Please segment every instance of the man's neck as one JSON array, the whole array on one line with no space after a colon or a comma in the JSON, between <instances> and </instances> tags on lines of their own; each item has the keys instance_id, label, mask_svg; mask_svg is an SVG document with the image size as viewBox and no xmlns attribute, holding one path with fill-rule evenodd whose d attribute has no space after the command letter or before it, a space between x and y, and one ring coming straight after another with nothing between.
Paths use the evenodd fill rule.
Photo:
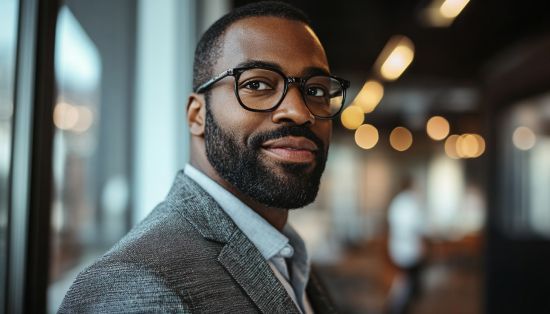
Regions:
<instances>
[{"instance_id":1,"label":"man's neck","mask_svg":"<svg viewBox=\"0 0 550 314\"><path fill-rule=\"evenodd\" d=\"M235 196L257 213L279 231L282 230L287 221L288 215L288 209L275 208L266 206L246 195L241 192L231 184L218 175L214 168L207 162L201 162L192 158L191 157L190 163L191 165L202 172Z\"/></svg>"},{"instance_id":2,"label":"man's neck","mask_svg":"<svg viewBox=\"0 0 550 314\"><path fill-rule=\"evenodd\" d=\"M262 217L278 230L281 231L286 223L288 218L288 209L275 208L266 206L241 193L233 187L233 189L229 189L224 185L226 189L236 196L248 206L251 208Z\"/></svg>"}]
</instances>

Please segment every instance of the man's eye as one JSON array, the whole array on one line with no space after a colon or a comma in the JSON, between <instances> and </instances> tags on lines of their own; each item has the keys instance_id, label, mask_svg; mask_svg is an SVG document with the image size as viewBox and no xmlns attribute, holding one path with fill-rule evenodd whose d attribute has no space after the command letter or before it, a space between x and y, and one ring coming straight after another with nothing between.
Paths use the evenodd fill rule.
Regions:
<instances>
[{"instance_id":1,"label":"man's eye","mask_svg":"<svg viewBox=\"0 0 550 314\"><path fill-rule=\"evenodd\" d=\"M243 85L243 88L246 88L252 90L268 90L273 88L268 84L264 82L260 81L249 81Z\"/></svg>"},{"instance_id":2,"label":"man's eye","mask_svg":"<svg viewBox=\"0 0 550 314\"><path fill-rule=\"evenodd\" d=\"M323 97L327 94L325 89L320 87L308 87L307 90L307 94L308 96L319 97Z\"/></svg>"}]
</instances>

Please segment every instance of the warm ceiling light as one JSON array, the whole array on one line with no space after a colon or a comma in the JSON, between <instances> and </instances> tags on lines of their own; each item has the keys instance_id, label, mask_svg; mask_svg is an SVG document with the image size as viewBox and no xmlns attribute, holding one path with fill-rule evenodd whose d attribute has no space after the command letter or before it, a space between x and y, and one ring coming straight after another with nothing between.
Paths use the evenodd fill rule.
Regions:
<instances>
[{"instance_id":1,"label":"warm ceiling light","mask_svg":"<svg viewBox=\"0 0 550 314\"><path fill-rule=\"evenodd\" d=\"M364 149L370 149L374 147L377 143L379 138L378 131L375 127L369 124L363 124L356 130L355 135L355 141L358 146Z\"/></svg>"},{"instance_id":2,"label":"warm ceiling light","mask_svg":"<svg viewBox=\"0 0 550 314\"><path fill-rule=\"evenodd\" d=\"M481 135L477 134L463 134L457 137L455 142L454 140L454 145L457 157L464 158L476 158L481 156L485 151L486 146L485 141ZM452 141L448 144L452 146ZM446 144L446 150L447 148L447 142ZM450 150L452 147L449 147Z\"/></svg>"},{"instance_id":3,"label":"warm ceiling light","mask_svg":"<svg viewBox=\"0 0 550 314\"><path fill-rule=\"evenodd\" d=\"M455 19L469 2L469 0L433 0L425 9L421 11L420 17L422 22L430 26L439 27L447 27L451 25Z\"/></svg>"},{"instance_id":4,"label":"warm ceiling light","mask_svg":"<svg viewBox=\"0 0 550 314\"><path fill-rule=\"evenodd\" d=\"M363 123L364 119L364 113L362 109L360 107L352 105L348 107L343 111L341 115L341 119L342 125L346 128L351 130L356 129Z\"/></svg>"},{"instance_id":5,"label":"warm ceiling light","mask_svg":"<svg viewBox=\"0 0 550 314\"><path fill-rule=\"evenodd\" d=\"M410 39L404 36L393 36L382 51L375 64L376 68L378 68L380 75L387 80L394 80L400 77L402 74L412 62L414 57L414 45Z\"/></svg>"},{"instance_id":6,"label":"warm ceiling light","mask_svg":"<svg viewBox=\"0 0 550 314\"><path fill-rule=\"evenodd\" d=\"M453 19L457 17L468 3L469 3L469 0L446 0L441 6L439 10L442 16L446 18Z\"/></svg>"},{"instance_id":7,"label":"warm ceiling light","mask_svg":"<svg viewBox=\"0 0 550 314\"><path fill-rule=\"evenodd\" d=\"M374 110L381 100L384 94L384 89L382 84L377 81L370 80L365 83L363 87L353 102L353 105L359 106L365 113L369 113Z\"/></svg>"},{"instance_id":8,"label":"warm ceiling light","mask_svg":"<svg viewBox=\"0 0 550 314\"><path fill-rule=\"evenodd\" d=\"M476 158L482 155L485 151L486 146L484 138L481 135L477 134L472 134L476 139L478 143L478 150L474 156L472 157Z\"/></svg>"},{"instance_id":9,"label":"warm ceiling light","mask_svg":"<svg viewBox=\"0 0 550 314\"><path fill-rule=\"evenodd\" d=\"M448 137L447 138L445 142L445 152L447 156L453 159L459 159L460 157L457 152L457 139L460 137L457 135L452 135Z\"/></svg>"},{"instance_id":10,"label":"warm ceiling light","mask_svg":"<svg viewBox=\"0 0 550 314\"><path fill-rule=\"evenodd\" d=\"M390 137L390 145L396 150L401 152L406 150L411 147L411 146L413 142L413 138L412 134L407 128L401 127L397 127L391 132Z\"/></svg>"},{"instance_id":11,"label":"warm ceiling light","mask_svg":"<svg viewBox=\"0 0 550 314\"><path fill-rule=\"evenodd\" d=\"M457 138L456 145L456 150L459 157L464 158L472 158L476 156L480 148L479 143L477 139L474 135L470 134L463 134Z\"/></svg>"},{"instance_id":12,"label":"warm ceiling light","mask_svg":"<svg viewBox=\"0 0 550 314\"><path fill-rule=\"evenodd\" d=\"M450 129L449 122L444 118L440 116L434 116L429 119L426 125L426 131L429 137L434 140L439 141L444 139L448 136Z\"/></svg>"},{"instance_id":13,"label":"warm ceiling light","mask_svg":"<svg viewBox=\"0 0 550 314\"><path fill-rule=\"evenodd\" d=\"M512 140L515 147L521 150L528 150L534 147L534 146L536 142L536 136L534 132L529 128L524 126L519 126L521 127L516 128L513 134Z\"/></svg>"}]
</instances>

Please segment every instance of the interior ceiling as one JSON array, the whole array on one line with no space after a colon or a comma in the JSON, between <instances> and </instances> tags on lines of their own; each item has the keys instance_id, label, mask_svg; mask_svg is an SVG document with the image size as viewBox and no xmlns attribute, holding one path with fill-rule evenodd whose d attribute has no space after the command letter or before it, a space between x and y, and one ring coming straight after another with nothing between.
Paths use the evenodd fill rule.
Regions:
<instances>
[{"instance_id":1,"label":"interior ceiling","mask_svg":"<svg viewBox=\"0 0 550 314\"><path fill-rule=\"evenodd\" d=\"M349 94L351 101L365 81L373 76L372 67L384 46L393 35L404 35L410 38L415 46L415 59L405 73L395 82L386 82L384 98L375 111L366 116L366 121L378 121L379 126L391 127L396 123L411 121L420 121L430 114L443 114L459 124L467 125L472 122L460 122L473 114L479 116L484 73L487 64L507 50L530 40L550 33L550 12L546 1L471 0L451 26L443 28L428 27L422 24L419 17L432 0L387 0L325 1L285 0L308 14L327 52L333 73L350 79L352 83ZM256 1L244 0L234 0L234 5L239 6ZM475 125L480 123L479 117L475 117Z\"/></svg>"},{"instance_id":2,"label":"interior ceiling","mask_svg":"<svg viewBox=\"0 0 550 314\"><path fill-rule=\"evenodd\" d=\"M550 29L550 15L548 1L472 0L449 28L435 28L423 26L418 17L420 13L431 1L425 0L392 0L322 1L288 0L286 1L304 10L311 17L315 28L326 48L333 71L345 73L360 77L369 75L373 64L381 50L392 35L399 34L406 35L414 42L416 51L413 63L400 80L420 79L427 81L434 79L438 80L466 82L477 80L484 64L501 51L531 37L547 33ZM235 0L234 5L238 6L255 1L245 0Z\"/></svg>"}]
</instances>

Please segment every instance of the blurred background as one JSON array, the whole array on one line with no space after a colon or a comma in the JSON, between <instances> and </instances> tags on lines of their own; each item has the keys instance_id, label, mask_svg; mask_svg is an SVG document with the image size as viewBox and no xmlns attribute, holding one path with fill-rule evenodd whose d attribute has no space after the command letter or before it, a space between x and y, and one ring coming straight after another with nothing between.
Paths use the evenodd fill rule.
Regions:
<instances>
[{"instance_id":1,"label":"blurred background","mask_svg":"<svg viewBox=\"0 0 550 314\"><path fill-rule=\"evenodd\" d=\"M335 123L330 156L316 203L291 212L290 221L306 241L311 258L341 313L550 313L550 209L550 14L544 1L448 0L334 1L286 1L306 11L326 49L333 74L352 81L345 110ZM185 122L186 98L191 89L193 52L197 40L211 23L230 10L253 1L233 0L68 0L64 1L0 0L0 284L0 312L15 313L32 310L55 313L76 274L108 249L164 198L178 169L183 168L188 158L188 137Z\"/></svg>"}]
</instances>

